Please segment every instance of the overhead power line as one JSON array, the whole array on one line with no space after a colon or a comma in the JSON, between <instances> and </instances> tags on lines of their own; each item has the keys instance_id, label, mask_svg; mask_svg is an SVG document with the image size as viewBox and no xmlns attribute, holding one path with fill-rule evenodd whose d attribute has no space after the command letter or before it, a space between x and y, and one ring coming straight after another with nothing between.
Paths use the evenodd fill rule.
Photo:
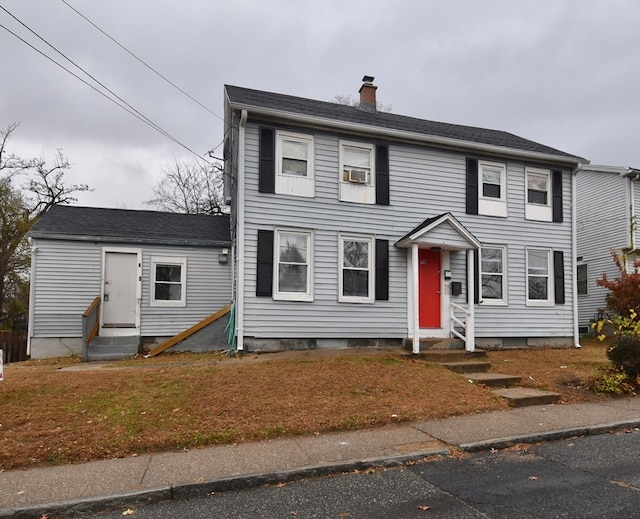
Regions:
<instances>
[{"instance_id":1,"label":"overhead power line","mask_svg":"<svg viewBox=\"0 0 640 519\"><path fill-rule=\"evenodd\" d=\"M135 54L109 34L106 32L95 23L71 5L65 0L60 0L66 5L96 29L143 65L191 100L211 114L224 122L224 118L221 117L181 88Z\"/></svg>"},{"instance_id":2,"label":"overhead power line","mask_svg":"<svg viewBox=\"0 0 640 519\"><path fill-rule=\"evenodd\" d=\"M45 53L5 26L0 24L0 27L37 52L109 100L121 108L163 135L208 164L213 165L213 164L190 148L136 109L101 82L64 54L20 20L0 4L0 8L30 32L74 66L112 95L115 99L88 82Z\"/></svg>"}]
</instances>

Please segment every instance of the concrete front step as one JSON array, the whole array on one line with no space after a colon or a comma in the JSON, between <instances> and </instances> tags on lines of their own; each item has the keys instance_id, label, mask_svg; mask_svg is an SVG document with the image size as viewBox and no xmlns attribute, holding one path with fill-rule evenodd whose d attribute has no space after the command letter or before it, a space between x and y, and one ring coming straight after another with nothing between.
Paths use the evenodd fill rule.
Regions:
<instances>
[{"instance_id":1,"label":"concrete front step","mask_svg":"<svg viewBox=\"0 0 640 519\"><path fill-rule=\"evenodd\" d=\"M140 336L127 336L125 337L96 337L88 348L87 353L87 361L93 361L117 360L134 357L138 353L140 341Z\"/></svg>"},{"instance_id":2,"label":"concrete front step","mask_svg":"<svg viewBox=\"0 0 640 519\"><path fill-rule=\"evenodd\" d=\"M522 407L538 405L546 405L554 403L560 399L561 395L550 391L546 391L528 388L517 387L513 388L496 389L493 392L502 397L508 400L509 404L513 407Z\"/></svg>"},{"instance_id":3,"label":"concrete front step","mask_svg":"<svg viewBox=\"0 0 640 519\"><path fill-rule=\"evenodd\" d=\"M504 388L516 385L521 381L521 377L512 375L496 373L476 372L478 373L469 373L461 374L471 382L475 384L482 384L488 387L497 388Z\"/></svg>"},{"instance_id":4,"label":"concrete front step","mask_svg":"<svg viewBox=\"0 0 640 519\"><path fill-rule=\"evenodd\" d=\"M469 362L475 359L485 359L487 356L485 351L481 350L477 350L473 352L469 352L465 350L428 350L426 351L422 351L414 356L425 361L439 364L461 362Z\"/></svg>"},{"instance_id":5,"label":"concrete front step","mask_svg":"<svg viewBox=\"0 0 640 519\"><path fill-rule=\"evenodd\" d=\"M459 361L455 362L444 362L440 364L450 370L460 374L473 373L479 373L488 371L492 365L488 362L476 361Z\"/></svg>"},{"instance_id":6,"label":"concrete front step","mask_svg":"<svg viewBox=\"0 0 640 519\"><path fill-rule=\"evenodd\" d=\"M465 344L462 340L455 338L423 338L419 340L420 352L432 350L464 350ZM409 338L403 339L403 346L408 349L412 349L413 345L413 339Z\"/></svg>"}]
</instances>

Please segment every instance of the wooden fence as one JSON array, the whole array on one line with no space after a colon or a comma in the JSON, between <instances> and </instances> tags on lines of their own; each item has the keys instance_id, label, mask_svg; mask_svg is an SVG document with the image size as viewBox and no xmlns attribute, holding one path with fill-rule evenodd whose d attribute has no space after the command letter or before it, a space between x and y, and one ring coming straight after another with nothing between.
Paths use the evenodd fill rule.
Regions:
<instances>
[{"instance_id":1,"label":"wooden fence","mask_svg":"<svg viewBox=\"0 0 640 519\"><path fill-rule=\"evenodd\" d=\"M27 360L27 338L28 334L27 330L9 331L0 330L0 349L3 353L3 362L6 363L17 362Z\"/></svg>"}]
</instances>

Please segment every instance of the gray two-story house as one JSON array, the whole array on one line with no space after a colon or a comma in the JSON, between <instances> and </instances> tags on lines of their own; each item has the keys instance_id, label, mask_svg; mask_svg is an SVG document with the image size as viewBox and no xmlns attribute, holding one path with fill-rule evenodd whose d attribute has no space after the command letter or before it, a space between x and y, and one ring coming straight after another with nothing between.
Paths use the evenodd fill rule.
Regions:
<instances>
[{"instance_id":1,"label":"gray two-story house","mask_svg":"<svg viewBox=\"0 0 640 519\"><path fill-rule=\"evenodd\" d=\"M619 254L625 267L629 269L633 268L633 260L640 257L638 219L640 212L640 169L635 168L592 165L581 165L576 176L577 222L577 285L580 333L587 333L589 326L601 312L606 312L606 299L607 289L597 285L596 281L605 273L612 279L620 275L619 271L612 258L611 252Z\"/></svg>"},{"instance_id":2,"label":"gray two-story house","mask_svg":"<svg viewBox=\"0 0 640 519\"><path fill-rule=\"evenodd\" d=\"M584 159L506 132L417 119L376 110L376 87L372 77L364 76L357 107L231 86L225 86L225 137L226 195L232 208L231 223L237 349L325 348L410 343L414 350L455 339L463 341L467 350L481 347L504 347L578 344L575 288L573 186L575 170Z\"/></svg>"}]
</instances>

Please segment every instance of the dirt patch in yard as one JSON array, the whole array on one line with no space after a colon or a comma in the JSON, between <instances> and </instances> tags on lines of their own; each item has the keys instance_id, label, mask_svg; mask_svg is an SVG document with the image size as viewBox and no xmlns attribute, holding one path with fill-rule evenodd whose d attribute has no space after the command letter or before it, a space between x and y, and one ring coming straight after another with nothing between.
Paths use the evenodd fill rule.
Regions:
<instances>
[{"instance_id":1,"label":"dirt patch in yard","mask_svg":"<svg viewBox=\"0 0 640 519\"><path fill-rule=\"evenodd\" d=\"M111 362L88 367L77 359L49 359L4 365L5 381L0 384L0 470L48 464L66 464L157 451L253 441L284 436L376 427L503 409L508 405L485 387L470 384L466 378L435 364L429 364L402 351L382 351L343 350L273 354L247 354L232 359L219 353L197 354L163 354L155 358ZM523 385L561 392L563 403L600 399L585 387L592 370L606 362L603 344L589 344L581 349L545 349L488 352L493 371L522 375Z\"/></svg>"}]
</instances>

